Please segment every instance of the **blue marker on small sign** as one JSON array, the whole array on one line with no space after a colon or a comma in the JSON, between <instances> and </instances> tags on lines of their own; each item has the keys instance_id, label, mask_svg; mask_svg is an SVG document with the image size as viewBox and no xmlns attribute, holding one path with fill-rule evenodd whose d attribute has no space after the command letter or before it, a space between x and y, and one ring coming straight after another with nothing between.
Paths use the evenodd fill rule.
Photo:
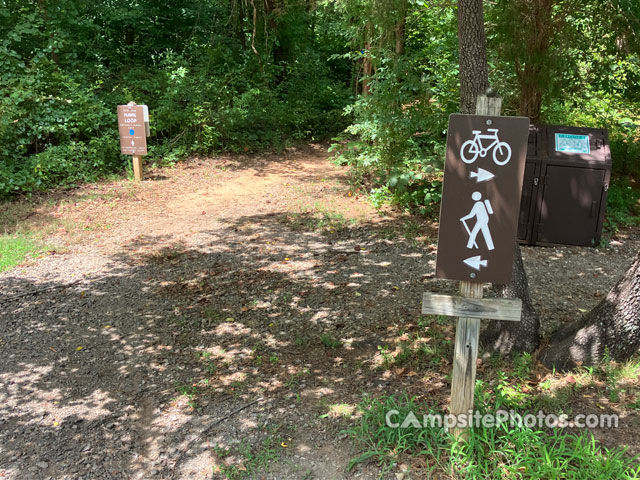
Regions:
<instances>
[{"instance_id":1,"label":"blue marker on small sign","mask_svg":"<svg viewBox=\"0 0 640 480\"><path fill-rule=\"evenodd\" d=\"M134 129L130 129L129 133L131 134L129 135L134 135L135 132Z\"/></svg>"}]
</instances>

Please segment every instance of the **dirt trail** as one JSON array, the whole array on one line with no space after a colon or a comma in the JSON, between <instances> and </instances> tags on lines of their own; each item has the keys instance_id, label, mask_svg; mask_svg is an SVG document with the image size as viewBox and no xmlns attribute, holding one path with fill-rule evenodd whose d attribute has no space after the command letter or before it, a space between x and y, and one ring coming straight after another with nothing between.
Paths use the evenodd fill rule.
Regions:
<instances>
[{"instance_id":1,"label":"dirt trail","mask_svg":"<svg viewBox=\"0 0 640 480\"><path fill-rule=\"evenodd\" d=\"M393 368L384 368L386 351L395 354L406 339L428 335L450 342L453 332L451 324L424 325L419 310L424 289L452 290L455 284L433 280L436 228L429 221L401 214L380 215L346 183L345 171L327 161L324 147L314 147L280 156L196 159L175 168L153 171L150 179L138 185L125 181L89 186L36 203L28 221L50 230L54 253L0 275L0 425L0 478L23 479L219 478L328 479L377 478L380 473L374 464L345 470L356 449L340 431L350 425L362 395L403 391L447 405L448 352ZM638 232L628 232L607 249L523 249L535 299L547 317L569 320L581 308L589 308L609 288L640 241ZM550 305L547 284L560 280L568 282L562 304ZM45 288L51 289L17 298L11 296ZM393 479L403 465L387 475Z\"/></svg>"}]
</instances>

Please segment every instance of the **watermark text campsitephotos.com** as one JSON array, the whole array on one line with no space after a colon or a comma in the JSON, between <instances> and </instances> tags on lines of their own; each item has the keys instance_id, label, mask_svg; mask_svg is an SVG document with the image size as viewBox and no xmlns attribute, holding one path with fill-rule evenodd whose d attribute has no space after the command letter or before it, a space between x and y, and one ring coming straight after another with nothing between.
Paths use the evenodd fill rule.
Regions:
<instances>
[{"instance_id":1,"label":"watermark text campsitephotos.com","mask_svg":"<svg viewBox=\"0 0 640 480\"><path fill-rule=\"evenodd\" d=\"M454 428L494 428L507 423L512 428L590 428L619 428L619 416L615 414L578 414L571 418L565 414L547 414L543 412L521 414L513 410L498 410L494 413L482 413L478 411L471 411L461 414L435 414L431 413L418 416L413 412L401 413L397 410L393 409L387 412L385 418L386 425L391 428L439 428L447 430Z\"/></svg>"}]
</instances>

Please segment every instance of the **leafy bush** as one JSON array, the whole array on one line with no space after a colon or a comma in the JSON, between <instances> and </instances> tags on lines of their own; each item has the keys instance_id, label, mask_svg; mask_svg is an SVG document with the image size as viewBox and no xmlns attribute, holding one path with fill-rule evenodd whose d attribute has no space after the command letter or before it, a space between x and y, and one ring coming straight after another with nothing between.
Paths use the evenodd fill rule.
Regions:
<instances>
[{"instance_id":1,"label":"leafy bush","mask_svg":"<svg viewBox=\"0 0 640 480\"><path fill-rule=\"evenodd\" d=\"M446 126L446 116L437 100L430 96L429 84L425 82L417 59L412 62L406 59L383 58L375 76L369 80L371 95L361 95L345 112L355 120L332 147L332 151L337 151L337 161L350 166L355 181L369 183L374 198L394 201L400 204L425 209L440 200L440 174L444 159L444 146Z\"/></svg>"},{"instance_id":2,"label":"leafy bush","mask_svg":"<svg viewBox=\"0 0 640 480\"><path fill-rule=\"evenodd\" d=\"M347 126L341 112L352 96L348 85L334 70L344 71L344 62L327 62L328 50L342 49L328 9L311 10L292 4L270 16L260 4L260 25L252 46L246 44L254 25L250 17L227 4L196 1L181 8L166 9L163 5L129 5L119 1L90 4L66 1L27 4L11 1L0 9L0 67L3 73L0 79L0 197L55 186L95 180L105 174L122 170L129 160L119 154L116 106L133 101L149 105L151 134L148 159L155 164L173 163L194 152L207 153L223 150L246 151L281 149L294 142L327 139ZM318 17L324 22L316 34L310 26ZM235 26L228 22L236 14Z\"/></svg>"},{"instance_id":3,"label":"leafy bush","mask_svg":"<svg viewBox=\"0 0 640 480\"><path fill-rule=\"evenodd\" d=\"M346 56L354 60L366 58L374 65L374 73L367 80L371 94L361 96L345 109L345 115L353 119L351 124L332 147L338 161L350 166L354 181L365 184L371 189L371 197L375 205L390 202L416 209L424 214L438 205L441 195L441 177L444 158L448 114L455 112L458 95L457 44L455 17L451 10L426 8L413 10L407 18L406 52L403 56L382 47Z\"/></svg>"},{"instance_id":4,"label":"leafy bush","mask_svg":"<svg viewBox=\"0 0 640 480\"><path fill-rule=\"evenodd\" d=\"M609 189L607 200L607 209L604 228L608 233L616 233L620 227L624 227L636 224L640 222L640 191L634 189L626 182L612 183Z\"/></svg>"}]
</instances>

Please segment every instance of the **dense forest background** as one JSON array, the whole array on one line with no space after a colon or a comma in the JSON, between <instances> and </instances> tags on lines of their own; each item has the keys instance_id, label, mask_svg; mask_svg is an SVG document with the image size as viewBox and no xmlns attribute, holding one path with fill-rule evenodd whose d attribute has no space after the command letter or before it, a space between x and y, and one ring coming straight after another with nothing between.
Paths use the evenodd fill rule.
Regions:
<instances>
[{"instance_id":1,"label":"dense forest background","mask_svg":"<svg viewBox=\"0 0 640 480\"><path fill-rule=\"evenodd\" d=\"M107 0L39 0L35 2L0 0L0 196L4 197L62 185L71 185L124 171L129 159L120 155L115 106L132 101L149 105L151 115L150 162L168 165L195 153L275 151L300 142L332 140L337 159L352 166L353 180L367 185L375 202L393 201L425 212L438 201L448 114L460 110L456 2L412 0L172 0L167 2ZM634 0L498 0L484 3L491 84L504 98L504 115L523 114L538 122L609 128L616 181L609 197L624 221L624 206L633 204L640 167L640 4Z\"/></svg>"}]
</instances>

